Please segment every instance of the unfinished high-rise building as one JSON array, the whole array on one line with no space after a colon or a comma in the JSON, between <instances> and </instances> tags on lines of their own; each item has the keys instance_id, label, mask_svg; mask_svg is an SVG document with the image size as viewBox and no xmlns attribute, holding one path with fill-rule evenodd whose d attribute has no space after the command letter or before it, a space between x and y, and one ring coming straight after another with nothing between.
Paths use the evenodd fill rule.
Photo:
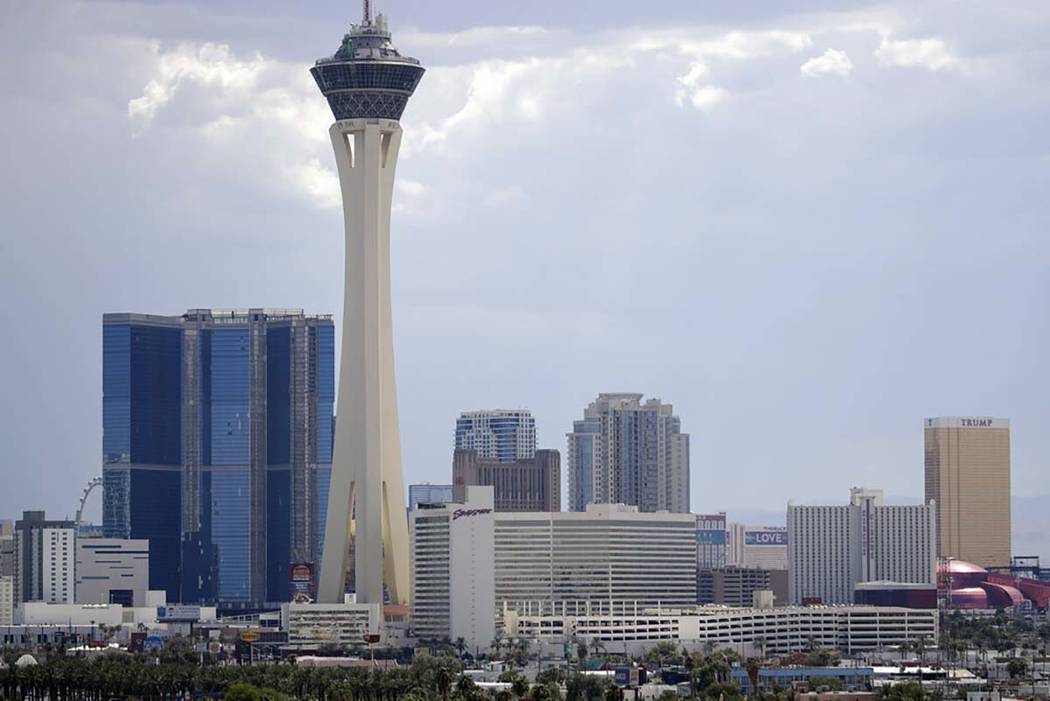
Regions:
<instances>
[{"instance_id":1,"label":"unfinished high-rise building","mask_svg":"<svg viewBox=\"0 0 1050 701\"><path fill-rule=\"evenodd\" d=\"M103 324L103 436L104 532L109 537L150 539L150 588L166 589L170 601L212 601L253 604L288 600L290 565L319 562L331 465L334 392L334 325L328 316L307 316L300 310L260 309L224 310L193 309L182 315L105 314Z\"/></svg>"}]
</instances>

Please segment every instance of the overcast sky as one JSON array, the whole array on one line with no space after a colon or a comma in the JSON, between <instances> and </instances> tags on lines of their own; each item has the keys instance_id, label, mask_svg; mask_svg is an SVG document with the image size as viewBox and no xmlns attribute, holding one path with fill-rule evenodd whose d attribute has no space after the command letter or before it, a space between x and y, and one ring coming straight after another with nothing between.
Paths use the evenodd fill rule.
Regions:
<instances>
[{"instance_id":1,"label":"overcast sky","mask_svg":"<svg viewBox=\"0 0 1050 701\"><path fill-rule=\"evenodd\" d=\"M922 418L942 414L996 415L1012 419L1014 494L1050 494L1050 385L1046 368L1050 335L1050 8L1044 0L1000 2L802 2L380 0L401 50L429 68L407 111L393 222L394 314L405 480L448 482L454 418L461 409L528 407L536 416L541 447L563 448L572 421L600 391L637 391L673 403L692 439L692 509L782 509L787 500L843 502L852 484L913 498L923 493ZM76 2L12 0L0 4L1 42L0 295L3 467L0 515L11 517L30 507L71 515L84 482L101 471L101 314L118 311L176 314L192 307L301 307L310 313L341 314L342 223L327 127L332 118L306 71L314 59L334 52L360 3L298 0L180 0L176 2Z\"/></svg>"}]
</instances>

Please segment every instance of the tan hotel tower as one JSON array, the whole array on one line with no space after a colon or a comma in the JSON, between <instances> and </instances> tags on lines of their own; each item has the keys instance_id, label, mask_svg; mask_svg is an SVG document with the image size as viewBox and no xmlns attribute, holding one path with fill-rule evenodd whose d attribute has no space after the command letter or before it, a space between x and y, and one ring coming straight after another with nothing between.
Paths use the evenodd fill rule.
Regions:
<instances>
[{"instance_id":1,"label":"tan hotel tower","mask_svg":"<svg viewBox=\"0 0 1050 701\"><path fill-rule=\"evenodd\" d=\"M1009 419L987 417L939 417L925 420L925 501L935 500L937 507L937 547L939 556L961 559L984 567L1005 567L1011 564L1011 475Z\"/></svg>"}]
</instances>

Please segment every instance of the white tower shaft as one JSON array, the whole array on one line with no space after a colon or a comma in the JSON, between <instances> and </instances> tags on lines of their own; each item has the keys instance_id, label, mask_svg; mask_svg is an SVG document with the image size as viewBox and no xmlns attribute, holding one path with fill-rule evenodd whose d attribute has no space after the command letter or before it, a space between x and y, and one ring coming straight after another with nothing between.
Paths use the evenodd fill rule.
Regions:
<instances>
[{"instance_id":1,"label":"white tower shaft","mask_svg":"<svg viewBox=\"0 0 1050 701\"><path fill-rule=\"evenodd\" d=\"M395 171L402 131L397 121L382 119L349 119L335 122L330 129L341 186L345 227L345 285L342 341L335 444L318 596L321 602L339 603L343 600L352 522L354 529L356 594L359 603L384 603L384 581L392 603L409 603L408 540L395 381L390 286L390 218Z\"/></svg>"}]
</instances>

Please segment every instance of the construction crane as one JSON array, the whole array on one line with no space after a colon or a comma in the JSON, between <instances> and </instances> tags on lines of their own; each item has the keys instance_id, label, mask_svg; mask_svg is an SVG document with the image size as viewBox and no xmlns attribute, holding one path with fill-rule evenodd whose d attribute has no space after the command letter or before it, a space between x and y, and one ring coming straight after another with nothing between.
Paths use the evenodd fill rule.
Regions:
<instances>
[{"instance_id":1,"label":"construction crane","mask_svg":"<svg viewBox=\"0 0 1050 701\"><path fill-rule=\"evenodd\" d=\"M101 486L103 482L101 477L95 477L90 480L85 488L84 488L74 520L75 528L79 531L82 521L82 514L87 500L93 490L97 487Z\"/></svg>"}]
</instances>

